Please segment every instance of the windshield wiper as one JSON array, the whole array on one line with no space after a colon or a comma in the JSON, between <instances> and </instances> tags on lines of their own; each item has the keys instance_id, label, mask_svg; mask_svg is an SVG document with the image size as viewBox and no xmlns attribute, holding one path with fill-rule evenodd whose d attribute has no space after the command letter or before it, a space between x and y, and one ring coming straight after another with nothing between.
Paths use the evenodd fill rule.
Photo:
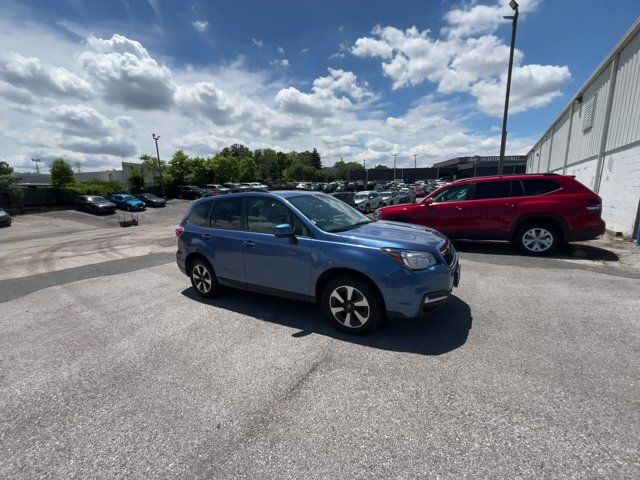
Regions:
<instances>
[{"instance_id":1,"label":"windshield wiper","mask_svg":"<svg viewBox=\"0 0 640 480\"><path fill-rule=\"evenodd\" d=\"M332 229L330 233L337 233L346 231L351 230L367 224L375 222L372 220L366 220L364 221L358 222L352 225L336 229Z\"/></svg>"}]
</instances>

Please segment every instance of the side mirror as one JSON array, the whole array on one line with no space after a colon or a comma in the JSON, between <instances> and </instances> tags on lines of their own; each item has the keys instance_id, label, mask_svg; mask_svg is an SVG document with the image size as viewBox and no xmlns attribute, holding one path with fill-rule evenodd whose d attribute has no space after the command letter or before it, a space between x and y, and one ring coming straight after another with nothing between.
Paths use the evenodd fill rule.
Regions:
<instances>
[{"instance_id":1,"label":"side mirror","mask_svg":"<svg viewBox=\"0 0 640 480\"><path fill-rule=\"evenodd\" d=\"M289 224L279 224L281 225L277 225L274 229L274 233L275 237L279 238L283 238L290 237L294 235L294 231L292 226Z\"/></svg>"},{"instance_id":2,"label":"side mirror","mask_svg":"<svg viewBox=\"0 0 640 480\"><path fill-rule=\"evenodd\" d=\"M433 204L433 199L431 198L426 198L424 202L425 206L431 206L429 205Z\"/></svg>"}]
</instances>

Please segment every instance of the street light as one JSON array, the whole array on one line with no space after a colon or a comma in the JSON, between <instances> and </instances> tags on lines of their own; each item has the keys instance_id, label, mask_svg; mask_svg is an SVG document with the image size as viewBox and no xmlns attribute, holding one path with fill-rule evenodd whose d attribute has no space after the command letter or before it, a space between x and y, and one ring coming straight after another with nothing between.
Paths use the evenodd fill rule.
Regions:
<instances>
[{"instance_id":1,"label":"street light","mask_svg":"<svg viewBox=\"0 0 640 480\"><path fill-rule=\"evenodd\" d=\"M366 183L368 183L368 172L366 168L366 160L363 160L363 166L365 170L365 173Z\"/></svg>"},{"instance_id":2,"label":"street light","mask_svg":"<svg viewBox=\"0 0 640 480\"><path fill-rule=\"evenodd\" d=\"M165 192L163 176L162 171L162 167L159 155L158 141L160 138L160 136L156 136L156 134L152 132L152 138L154 139L156 148L157 155L158 167L160 175L161 193L162 197L165 197Z\"/></svg>"},{"instance_id":3,"label":"street light","mask_svg":"<svg viewBox=\"0 0 640 480\"><path fill-rule=\"evenodd\" d=\"M517 23L519 13L518 10L519 4L514 0L510 0L509 5L514 12L514 15L510 16L504 16L503 18L512 21L512 30L510 52L506 90L504 112L503 116L502 131L500 152L498 168L498 174L501 175L503 173L506 144L507 130L507 122L509 102L512 72Z\"/></svg>"}]
</instances>

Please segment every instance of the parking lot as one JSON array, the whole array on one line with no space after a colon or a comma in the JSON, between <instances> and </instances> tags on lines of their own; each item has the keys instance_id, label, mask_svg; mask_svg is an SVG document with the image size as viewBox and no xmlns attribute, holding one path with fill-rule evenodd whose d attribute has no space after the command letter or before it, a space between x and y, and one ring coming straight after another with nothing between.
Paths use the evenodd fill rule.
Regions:
<instances>
[{"instance_id":1,"label":"parking lot","mask_svg":"<svg viewBox=\"0 0 640 480\"><path fill-rule=\"evenodd\" d=\"M325 321L317 306L227 289L220 298L205 301L194 294L188 279L175 267L175 229L188 202L175 200L164 209L140 213L140 227L119 228L116 218L66 211L16 217L13 227L0 229L0 412L0 478L542 478L635 478L639 477L640 268L637 246L607 239L577 244L549 258L522 257L505 243L456 242L461 255L462 281L450 303L428 317L388 323L367 338L341 334Z\"/></svg>"}]
</instances>

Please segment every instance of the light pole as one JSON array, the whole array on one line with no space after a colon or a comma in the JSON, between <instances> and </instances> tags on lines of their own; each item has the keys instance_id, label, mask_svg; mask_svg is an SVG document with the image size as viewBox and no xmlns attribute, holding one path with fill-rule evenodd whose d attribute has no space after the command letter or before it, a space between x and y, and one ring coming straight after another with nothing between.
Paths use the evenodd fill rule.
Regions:
<instances>
[{"instance_id":1,"label":"light pole","mask_svg":"<svg viewBox=\"0 0 640 480\"><path fill-rule=\"evenodd\" d=\"M160 137L153 133L152 136L155 142L155 144L157 155L158 166L160 177L161 193L162 197L165 197L165 193L164 182L162 171L162 167L159 155L158 141Z\"/></svg>"},{"instance_id":2,"label":"light pole","mask_svg":"<svg viewBox=\"0 0 640 480\"><path fill-rule=\"evenodd\" d=\"M37 174L39 174L39 163L42 161L38 158L33 158L31 159L34 163L35 161L36 166Z\"/></svg>"},{"instance_id":3,"label":"light pole","mask_svg":"<svg viewBox=\"0 0 640 480\"><path fill-rule=\"evenodd\" d=\"M518 15L519 15L518 8L519 6L516 0L510 0L509 5L514 11L514 15L510 16L503 16L504 19L512 20L512 30L510 52L506 90L504 112L503 116L502 131L500 152L498 168L498 175L502 175L504 166L504 160L506 145L507 129L507 122L509 102L512 72L517 23Z\"/></svg>"},{"instance_id":4,"label":"light pole","mask_svg":"<svg viewBox=\"0 0 640 480\"><path fill-rule=\"evenodd\" d=\"M363 160L363 166L365 170L365 180L367 184L368 182L368 172L366 168L366 160Z\"/></svg>"},{"instance_id":5,"label":"light pole","mask_svg":"<svg viewBox=\"0 0 640 480\"><path fill-rule=\"evenodd\" d=\"M417 168L417 154L412 155L414 156L414 169Z\"/></svg>"},{"instance_id":6,"label":"light pole","mask_svg":"<svg viewBox=\"0 0 640 480\"><path fill-rule=\"evenodd\" d=\"M393 171L393 175L394 183L396 180L396 164L397 156L400 154L396 153L393 153L394 161Z\"/></svg>"}]
</instances>

